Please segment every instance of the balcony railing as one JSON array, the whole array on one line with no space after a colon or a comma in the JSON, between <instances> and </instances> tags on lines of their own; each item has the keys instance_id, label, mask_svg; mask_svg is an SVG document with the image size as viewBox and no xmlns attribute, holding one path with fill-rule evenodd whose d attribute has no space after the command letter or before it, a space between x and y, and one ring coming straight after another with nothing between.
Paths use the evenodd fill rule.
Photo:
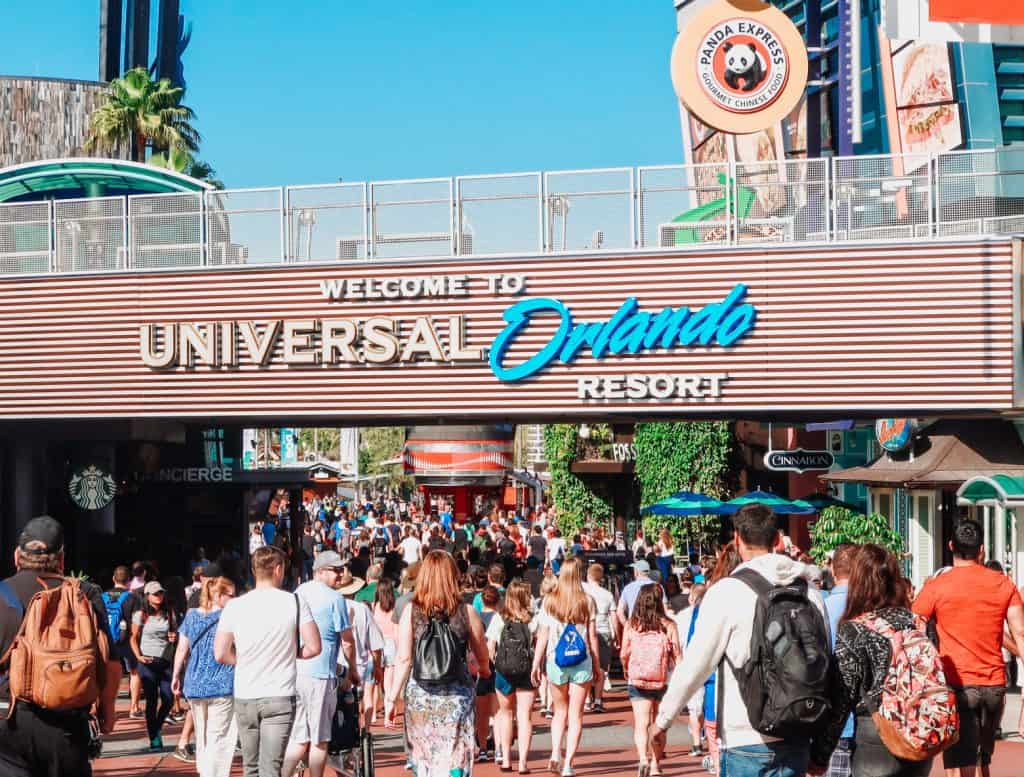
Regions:
<instances>
[{"instance_id":1,"label":"balcony railing","mask_svg":"<svg viewBox=\"0 0 1024 777\"><path fill-rule=\"evenodd\" d=\"M773 162L663 166L495 175L30 202L0 205L0 274L38 274L296 263L364 262L404 258L696 249L710 245L741 246L909 240L1024 232L1024 149L1011 148L935 155L867 156Z\"/></svg>"}]
</instances>

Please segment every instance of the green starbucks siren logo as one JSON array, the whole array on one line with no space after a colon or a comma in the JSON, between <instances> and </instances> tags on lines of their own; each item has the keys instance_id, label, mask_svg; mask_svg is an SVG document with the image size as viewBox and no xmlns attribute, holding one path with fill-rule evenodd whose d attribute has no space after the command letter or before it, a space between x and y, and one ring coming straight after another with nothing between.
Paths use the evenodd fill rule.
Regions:
<instances>
[{"instance_id":1,"label":"green starbucks siren logo","mask_svg":"<svg viewBox=\"0 0 1024 777\"><path fill-rule=\"evenodd\" d=\"M75 470L69 482L69 494L73 503L84 510L99 510L105 508L113 501L116 491L116 485L113 475L91 464Z\"/></svg>"}]
</instances>

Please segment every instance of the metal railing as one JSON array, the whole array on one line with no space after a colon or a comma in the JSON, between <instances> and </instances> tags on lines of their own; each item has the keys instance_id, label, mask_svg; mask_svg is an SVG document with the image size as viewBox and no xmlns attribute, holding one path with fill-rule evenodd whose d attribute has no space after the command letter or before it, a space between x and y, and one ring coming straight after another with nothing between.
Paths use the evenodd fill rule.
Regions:
<instances>
[{"instance_id":1,"label":"metal railing","mask_svg":"<svg viewBox=\"0 0 1024 777\"><path fill-rule=\"evenodd\" d=\"M747 163L741 162L490 175L12 203L0 205L0 274L70 273L309 262L369 262L388 259L698 249L703 246L742 246L910 240L1024 232L1024 147L993 150L951 152L938 155L889 155Z\"/></svg>"}]
</instances>

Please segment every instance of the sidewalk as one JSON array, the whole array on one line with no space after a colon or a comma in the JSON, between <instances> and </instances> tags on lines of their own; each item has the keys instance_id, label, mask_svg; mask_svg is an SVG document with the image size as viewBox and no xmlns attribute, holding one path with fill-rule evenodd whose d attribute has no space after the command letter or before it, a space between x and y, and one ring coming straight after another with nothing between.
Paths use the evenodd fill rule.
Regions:
<instances>
[{"instance_id":1,"label":"sidewalk","mask_svg":"<svg viewBox=\"0 0 1024 777\"><path fill-rule=\"evenodd\" d=\"M93 764L95 777L158 777L196 774L195 766L176 760L172 754L181 730L181 725L167 725L164 732L165 752L149 753L144 720L132 720L127 717L127 700L119 702L119 718L115 733L104 740L104 757ZM606 697L606 711L601 714L586 714L580 755L576 768L580 777L599 777L635 774L637 762L633 742L631 709L621 686ZM1022 777L1024 773L1024 742L1016 733L1021 700L1020 693L1008 694L1003 729L1011 738L997 743L991 777ZM688 756L689 738L684 719L670 730L668 755L662 767L666 777L702 777L708 774L701 768L700 759ZM379 777L402 777L406 775L400 735L379 726L374 728L376 773ZM546 774L546 760L550 750L549 721L534 712L535 733L529 766L533 775ZM477 777L496 777L502 774L494 763L475 765L473 773ZM931 777L941 777L943 772L940 759L933 767ZM231 775L241 777L241 761L237 759Z\"/></svg>"}]
</instances>

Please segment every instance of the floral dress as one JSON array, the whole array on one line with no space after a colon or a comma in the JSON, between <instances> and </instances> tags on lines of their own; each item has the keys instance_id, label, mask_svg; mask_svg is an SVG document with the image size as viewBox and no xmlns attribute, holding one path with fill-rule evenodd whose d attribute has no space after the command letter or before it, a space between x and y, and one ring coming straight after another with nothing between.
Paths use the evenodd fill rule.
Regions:
<instances>
[{"instance_id":1,"label":"floral dress","mask_svg":"<svg viewBox=\"0 0 1024 777\"><path fill-rule=\"evenodd\" d=\"M475 743L475 688L464 661L461 680L453 684L421 686L410 673L405 692L405 723L414 777L468 777L472 772ZM469 628L464 604L450 620L450 627L463 647L462 656L469 639ZM412 619L414 641L418 639L428 623L427 615L411 604L413 608Z\"/></svg>"}]
</instances>

